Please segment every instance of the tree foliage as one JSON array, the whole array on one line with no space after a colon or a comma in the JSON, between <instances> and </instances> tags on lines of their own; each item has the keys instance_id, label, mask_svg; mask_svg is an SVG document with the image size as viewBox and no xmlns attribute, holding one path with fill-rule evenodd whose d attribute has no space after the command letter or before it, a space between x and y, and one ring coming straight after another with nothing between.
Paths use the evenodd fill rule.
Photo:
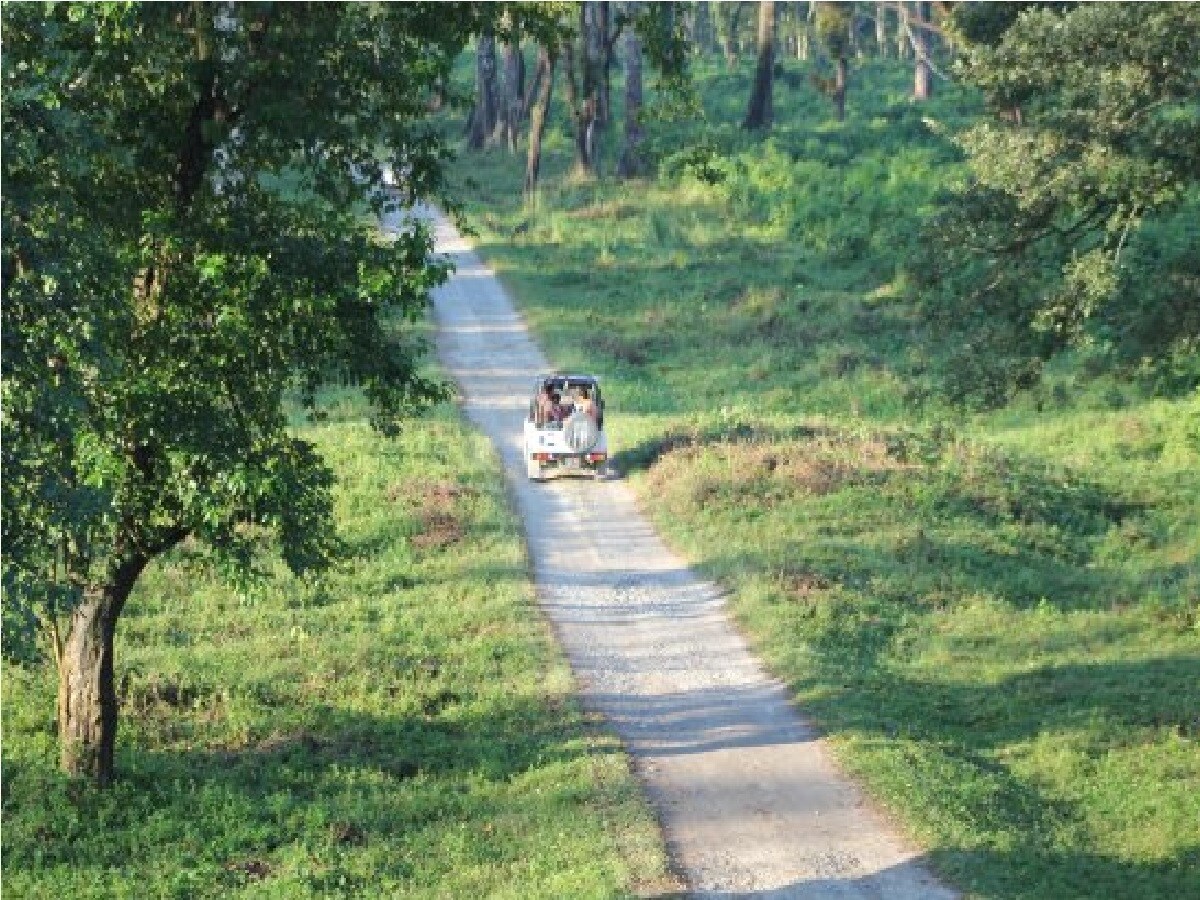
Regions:
<instances>
[{"instance_id":1,"label":"tree foliage","mask_svg":"<svg viewBox=\"0 0 1200 900\"><path fill-rule=\"evenodd\" d=\"M386 204L382 178L389 162L400 179L392 201L406 203L439 193L445 149L424 121L427 99L474 25L472 9L418 4L109 4L8 5L4 6L3 291L3 523L5 606L21 622L39 622L50 632L63 678L81 675L79 654L90 640L111 675L111 632L129 591L149 559L187 539L232 574L246 576L261 548L274 547L294 572L326 566L338 549L331 514L331 474L311 446L291 432L284 402L290 391L314 413L319 386L332 379L359 384L373 405L373 424L391 432L409 411L442 395L442 387L419 371L421 346L411 326L445 269L429 262L430 235L418 224L386 243L376 237L374 215ZM66 768L106 780L111 773L112 723L106 713L63 748ZM60 691L60 730L85 711L64 707Z\"/></svg>"},{"instance_id":2,"label":"tree foliage","mask_svg":"<svg viewBox=\"0 0 1200 900\"><path fill-rule=\"evenodd\" d=\"M928 228L929 252L918 268L925 277L925 304L940 333L954 344L954 392L985 403L1002 402L1013 390L1036 382L1046 360L1065 349L1083 346L1122 365L1165 372L1174 385L1193 383L1199 375L1193 363L1200 346L1200 235L1194 227L1200 164L1200 9L1193 4L1083 4L1067 8L1026 8L999 37L987 32L986 41L967 50L960 74L980 89L995 115L958 135L971 175Z\"/></svg>"}]
</instances>

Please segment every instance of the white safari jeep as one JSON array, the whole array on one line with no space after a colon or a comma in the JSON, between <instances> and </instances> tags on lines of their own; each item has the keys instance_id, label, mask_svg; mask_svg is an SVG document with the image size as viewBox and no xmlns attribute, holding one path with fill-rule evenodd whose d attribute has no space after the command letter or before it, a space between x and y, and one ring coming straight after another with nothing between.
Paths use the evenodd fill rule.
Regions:
<instances>
[{"instance_id":1,"label":"white safari jeep","mask_svg":"<svg viewBox=\"0 0 1200 900\"><path fill-rule=\"evenodd\" d=\"M608 445L604 427L604 405L597 377L582 375L556 375L540 375L534 385L534 393L524 425L524 448L528 477L532 480L542 481L549 473L582 474L597 478L605 471L608 459Z\"/></svg>"}]
</instances>

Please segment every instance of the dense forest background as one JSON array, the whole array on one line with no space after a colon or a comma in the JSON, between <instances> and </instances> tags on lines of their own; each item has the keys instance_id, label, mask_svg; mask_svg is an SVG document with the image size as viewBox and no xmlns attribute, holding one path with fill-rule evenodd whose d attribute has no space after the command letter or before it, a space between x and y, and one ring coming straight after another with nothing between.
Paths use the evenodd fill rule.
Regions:
<instances>
[{"instance_id":1,"label":"dense forest background","mask_svg":"<svg viewBox=\"0 0 1200 900\"><path fill-rule=\"evenodd\" d=\"M530 10L523 41L520 3L503 19L508 28L483 36L463 90L470 91L467 148L504 145L515 154L526 130L524 192L535 198L546 125L572 141L574 174L692 180L724 192L738 221L842 269L867 267L863 283L886 284L910 303L924 332L929 366L946 398L971 407L997 406L1044 382L1047 362L1066 357L1065 370L1091 377L1105 372L1153 393L1178 396L1198 384L1200 285L1197 274L1196 10L1190 5L1080 4L795 3L587 4ZM536 40L548 24L537 13L571 32Z\"/></svg>"}]
</instances>

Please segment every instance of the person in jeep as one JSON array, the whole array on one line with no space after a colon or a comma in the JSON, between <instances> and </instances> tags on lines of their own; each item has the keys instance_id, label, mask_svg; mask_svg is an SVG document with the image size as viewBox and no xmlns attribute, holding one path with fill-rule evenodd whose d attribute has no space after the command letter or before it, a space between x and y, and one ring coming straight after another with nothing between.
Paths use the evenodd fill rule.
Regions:
<instances>
[{"instance_id":1,"label":"person in jeep","mask_svg":"<svg viewBox=\"0 0 1200 900\"><path fill-rule=\"evenodd\" d=\"M585 387L580 389L578 399L575 404L574 409L584 413L590 417L593 421L598 421L599 411L595 402L592 398L588 388Z\"/></svg>"}]
</instances>

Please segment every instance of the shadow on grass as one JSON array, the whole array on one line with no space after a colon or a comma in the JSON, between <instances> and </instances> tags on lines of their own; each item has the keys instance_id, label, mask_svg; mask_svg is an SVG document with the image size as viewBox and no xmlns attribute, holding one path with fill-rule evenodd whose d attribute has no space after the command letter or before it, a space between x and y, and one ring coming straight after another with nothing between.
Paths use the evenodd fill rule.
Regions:
<instances>
[{"instance_id":1,"label":"shadow on grass","mask_svg":"<svg viewBox=\"0 0 1200 900\"><path fill-rule=\"evenodd\" d=\"M5 759L5 866L48 871L56 866L97 867L136 865L169 870L195 858L219 862L268 853L283 845L339 844L394 840L395 835L468 816L484 822L496 797L473 799L470 794L485 783L500 785L542 766L549 770L604 750L586 747L582 720L569 712L548 710L544 697L510 697L481 714L470 701L445 690L426 699L424 714L385 716L321 707L306 709L303 724L284 726L239 748L151 749L119 745L115 786L103 792L58 774L48 763ZM548 780L538 801L552 802L558 783Z\"/></svg>"},{"instance_id":2,"label":"shadow on grass","mask_svg":"<svg viewBox=\"0 0 1200 900\"><path fill-rule=\"evenodd\" d=\"M929 885L925 869L956 877L959 885L981 900L996 900L1044 896L1064 900L1180 900L1196 896L1195 884L1200 883L1200 847L1172 860L1156 862L1134 862L1100 854L1061 852L1021 847L1010 850L937 851L880 871L864 875L818 877L777 887L752 890L714 890L650 895L656 900L826 900L837 897L852 900L896 896L922 898L931 894L920 893L922 885ZM1005 872L1011 875L1002 879L977 875L981 872ZM1045 873L1060 873L1046 885Z\"/></svg>"},{"instance_id":3,"label":"shadow on grass","mask_svg":"<svg viewBox=\"0 0 1200 900\"><path fill-rule=\"evenodd\" d=\"M1042 667L1005 678L994 684L964 684L908 679L884 672L885 665L865 651L852 671L841 660L826 659L816 674L797 683L801 690L840 680L844 689L810 705L834 717L839 727L869 736L933 742L971 757L971 765L981 764L972 754L1026 741L1042 734L1075 732L1090 753L1098 753L1140 746L1151 733L1165 731L1182 739L1200 739L1200 657L1179 655L1126 662L1084 663ZM851 696L868 685L892 695L895 712L882 717L871 699Z\"/></svg>"},{"instance_id":4,"label":"shadow on grass","mask_svg":"<svg viewBox=\"0 0 1200 900\"><path fill-rule=\"evenodd\" d=\"M687 448L699 448L716 444L735 442L769 444L836 436L845 432L833 426L803 424L785 428L761 424L715 422L690 429L674 429L663 435L653 437L636 444L622 448L612 455L611 464L622 475L635 471L650 469L665 456L672 452Z\"/></svg>"},{"instance_id":5,"label":"shadow on grass","mask_svg":"<svg viewBox=\"0 0 1200 900\"><path fill-rule=\"evenodd\" d=\"M1046 897L1062 900L1180 900L1197 896L1197 887L1200 883L1200 848L1193 848L1170 859L1151 861L1135 861L1104 854L1021 846L1010 850L956 850L936 851L928 856L932 866L981 898Z\"/></svg>"}]
</instances>

